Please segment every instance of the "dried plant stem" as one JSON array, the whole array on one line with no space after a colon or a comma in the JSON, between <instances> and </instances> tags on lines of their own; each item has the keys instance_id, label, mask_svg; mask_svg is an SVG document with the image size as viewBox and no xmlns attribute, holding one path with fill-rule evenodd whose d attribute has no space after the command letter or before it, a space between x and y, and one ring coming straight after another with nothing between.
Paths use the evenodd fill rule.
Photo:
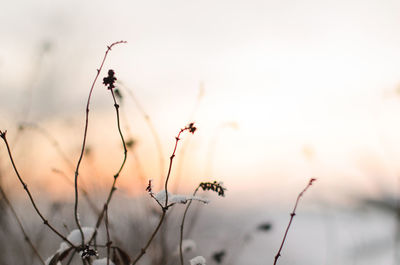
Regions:
<instances>
[{"instance_id":1,"label":"dried plant stem","mask_svg":"<svg viewBox=\"0 0 400 265\"><path fill-rule=\"evenodd\" d=\"M166 215L167 209L163 208L162 209L162 213L158 224L148 240L145 245L141 250L141 251L131 264L134 265L135 265L146 252L146 251L155 237L161 226L164 220Z\"/></svg>"},{"instance_id":2,"label":"dried plant stem","mask_svg":"<svg viewBox=\"0 0 400 265\"><path fill-rule=\"evenodd\" d=\"M45 265L45 263L43 259L27 234L22 224L22 223L13 207L4 191L2 187L0 185L0 193L1 193L3 198L10 209L20 228L20 229L24 236L24 239L28 244L31 248L33 252L43 265Z\"/></svg>"},{"instance_id":3,"label":"dried plant stem","mask_svg":"<svg viewBox=\"0 0 400 265\"><path fill-rule=\"evenodd\" d=\"M287 227L283 238L279 249L274 259L274 263L272 264L276 265L278 260L281 255L281 251L283 247L289 230L294 217L296 214L296 210L300 199L303 195L313 183L316 179L315 178L311 178L308 183L306 187L304 188L302 192L300 192L296 200L296 202L292 212L290 215L290 219Z\"/></svg>"},{"instance_id":4,"label":"dried plant stem","mask_svg":"<svg viewBox=\"0 0 400 265\"><path fill-rule=\"evenodd\" d=\"M181 150L179 153L180 157L180 159L177 164L177 168L176 171L174 184L173 191L177 191L179 189L179 185L180 185L183 167L185 161L186 155L185 157L186 151L189 148L191 141L189 140L182 145ZM199 87L199 92L197 98L191 113L189 117L189 120L195 120L195 116L198 111L199 108L202 100L204 96L204 82L200 82Z\"/></svg>"},{"instance_id":5,"label":"dried plant stem","mask_svg":"<svg viewBox=\"0 0 400 265\"><path fill-rule=\"evenodd\" d=\"M122 132L120 123L119 106L117 103L113 89L110 89L112 97L114 102L114 106L116 111L117 124L118 130L121 140L124 150L124 154L123 161L121 164L120 168L116 174L114 175L114 179L116 180L120 174L122 170L123 169L127 159L127 148L125 140ZM111 196L107 202L108 203L111 198ZM113 184L115 185L115 180Z\"/></svg>"},{"instance_id":6,"label":"dried plant stem","mask_svg":"<svg viewBox=\"0 0 400 265\"><path fill-rule=\"evenodd\" d=\"M80 185L78 186L80 193L81 191L86 200L90 208L92 208L93 212L97 215L100 214L100 211L93 201L90 197L89 192L82 186ZM68 177L65 172L55 168L53 168L52 171L57 174L58 174L64 178L67 183L73 186L74 186L74 182L68 178Z\"/></svg>"},{"instance_id":7,"label":"dried plant stem","mask_svg":"<svg viewBox=\"0 0 400 265\"><path fill-rule=\"evenodd\" d=\"M194 200L190 200L185 209L183 217L181 222L180 229L180 238L179 247L180 261L181 265L183 265L184 264L183 257L182 245L183 239L184 224L188 210L191 205L193 201ZM195 196L197 192L200 187L201 186L198 186L193 193L193 196Z\"/></svg>"},{"instance_id":8,"label":"dried plant stem","mask_svg":"<svg viewBox=\"0 0 400 265\"><path fill-rule=\"evenodd\" d=\"M178 134L175 138L175 145L171 156L170 157L170 162L169 164L167 176L165 180L165 186L164 184L165 191L165 195L166 195L165 199L165 203L164 208L168 208L168 183L171 173L173 161L177 149L178 143L180 140L180 136L184 131L189 130L189 127L184 127L186 128L181 129Z\"/></svg>"},{"instance_id":9,"label":"dried plant stem","mask_svg":"<svg viewBox=\"0 0 400 265\"><path fill-rule=\"evenodd\" d=\"M106 242L107 250L107 265L109 265L110 253L111 245L112 243L110 239L110 236L108 222L108 206L105 206L105 223L107 239L107 244Z\"/></svg>"},{"instance_id":10,"label":"dried plant stem","mask_svg":"<svg viewBox=\"0 0 400 265\"><path fill-rule=\"evenodd\" d=\"M123 162L122 162L120 167L116 174L114 175L114 179L109 193L107 199L105 203L102 211L99 215L98 219L96 223L95 230L89 242L90 243L93 241L97 234L97 231L100 226L106 210L107 210L109 204L116 189L116 183L119 176L125 165L127 158L127 148L125 140L122 132L120 123L119 106L117 103L114 92L112 89L110 89L114 103L114 105L116 112L117 125L122 144L124 149L124 153Z\"/></svg>"},{"instance_id":11,"label":"dried plant stem","mask_svg":"<svg viewBox=\"0 0 400 265\"><path fill-rule=\"evenodd\" d=\"M73 244L64 236L56 229L55 229L43 215L38 208L35 202L31 193L28 188L27 184L24 182L19 173L15 164L9 145L6 136L7 131L1 132L3 131L0 131L0 135L6 145L7 151L14 170L20 182L27 194L36 212L42 220L45 225L47 226L56 234L62 239L70 245L70 246L75 248L74 244Z\"/></svg>"},{"instance_id":12,"label":"dried plant stem","mask_svg":"<svg viewBox=\"0 0 400 265\"><path fill-rule=\"evenodd\" d=\"M96 75L92 83L87 101L86 108L86 116L84 133L82 146L80 155L77 164L75 172L75 196L74 215L76 224L80 232L81 236L81 245L83 248L85 242L84 235L82 228L79 221L78 212L78 183L79 169L84 153L86 145L88 126L89 110L90 102L92 94L95 84L102 69L108 54L112 47L119 44L123 43L127 43L124 41L118 41L120 42L115 42L108 46L101 63L99 69L98 67Z\"/></svg>"},{"instance_id":13,"label":"dried plant stem","mask_svg":"<svg viewBox=\"0 0 400 265\"><path fill-rule=\"evenodd\" d=\"M75 251L73 252L72 253L67 263L66 264L66 265L70 265L72 262L74 257L77 252Z\"/></svg>"},{"instance_id":14,"label":"dried plant stem","mask_svg":"<svg viewBox=\"0 0 400 265\"><path fill-rule=\"evenodd\" d=\"M179 131L178 135L175 138L176 140L174 148L172 153L170 157L169 169L168 170L167 176L165 180L165 186L164 184L166 197L165 198L165 204L163 205L154 197L151 191L150 190L150 195L154 198L159 205L162 210L162 213L158 224L145 245L141 250L141 251L135 259L132 264L132 265L136 264L141 257L145 254L147 249L150 245L159 230L165 219L167 211L169 207L168 202L168 183L171 173L172 166L175 155L180 138L179 138L182 133L187 130L189 130L192 134L197 129L193 126L193 122L187 126Z\"/></svg>"}]
</instances>

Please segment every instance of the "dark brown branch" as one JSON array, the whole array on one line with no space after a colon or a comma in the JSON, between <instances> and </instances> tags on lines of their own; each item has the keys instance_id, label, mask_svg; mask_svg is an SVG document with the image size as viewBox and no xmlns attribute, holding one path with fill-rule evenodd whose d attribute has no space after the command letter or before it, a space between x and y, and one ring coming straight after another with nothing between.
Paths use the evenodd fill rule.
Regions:
<instances>
[{"instance_id":1,"label":"dark brown branch","mask_svg":"<svg viewBox=\"0 0 400 265\"><path fill-rule=\"evenodd\" d=\"M274 259L274 263L272 264L276 265L278 260L281 255L281 251L283 247L289 230L294 217L296 214L296 210L300 199L303 195L313 183L316 179L315 178L311 178L308 183L306 187L304 188L302 192L300 192L296 200L296 202L292 212L290 215L290 219L287 227L282 241L279 249Z\"/></svg>"},{"instance_id":2,"label":"dark brown branch","mask_svg":"<svg viewBox=\"0 0 400 265\"><path fill-rule=\"evenodd\" d=\"M29 190L27 185L23 180L18 171L13 158L8 142L6 136L7 131L2 132L1 130L0 132L0 136L3 140L6 145L9 157L11 161L14 171L16 174L20 182L27 194L36 212L42 220L44 224L50 228L57 235L71 246L75 248L75 246L64 236L50 224L48 220L44 217L38 208L36 204L30 191Z\"/></svg>"},{"instance_id":3,"label":"dark brown branch","mask_svg":"<svg viewBox=\"0 0 400 265\"><path fill-rule=\"evenodd\" d=\"M107 239L107 244L106 242L107 250L107 265L109 265L110 256L110 252L112 241L111 243L110 236L109 228L108 223L109 225L108 218L108 206L106 206L105 209L105 223Z\"/></svg>"},{"instance_id":4,"label":"dark brown branch","mask_svg":"<svg viewBox=\"0 0 400 265\"><path fill-rule=\"evenodd\" d=\"M118 41L120 42L115 42L108 46L101 63L99 69L98 67L97 72L95 77L92 83L87 101L86 108L86 116L84 133L82 147L80 155L77 164L75 172L75 198L74 213L75 221L80 232L82 240L81 241L81 245L83 248L85 242L84 235L82 228L79 221L78 214L78 183L79 169L84 153L86 145L88 126L89 110L90 102L93 90L99 75L103 67L105 61L109 52L113 46L123 43L126 43L126 41Z\"/></svg>"}]
</instances>

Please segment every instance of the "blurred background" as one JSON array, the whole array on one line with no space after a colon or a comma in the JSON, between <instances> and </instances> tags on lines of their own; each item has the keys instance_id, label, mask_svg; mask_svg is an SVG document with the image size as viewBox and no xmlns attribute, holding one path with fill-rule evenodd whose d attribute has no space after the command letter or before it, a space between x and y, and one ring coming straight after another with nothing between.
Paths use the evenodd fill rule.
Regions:
<instances>
[{"instance_id":1,"label":"blurred background","mask_svg":"<svg viewBox=\"0 0 400 265\"><path fill-rule=\"evenodd\" d=\"M222 180L228 189L226 198L211 197L212 202L201 210L192 237L198 244L198 252L208 258L210 264L219 263L212 255L225 250L222 262L228 264L271 264L284 232L296 197L311 177L319 179L302 199L279 264L400 264L398 257L400 234L399 224L400 168L400 22L398 1L321 1L313 0L291 1L225 1L95 1L23 1L3 3L0 21L0 130L6 130L18 166L33 193L50 215L55 203L63 205L53 221L61 224L62 214L72 217L73 187L70 183L80 151L84 125L85 106L89 90L107 46L116 41L125 40L129 43L114 46L99 77L105 77L108 69L115 70L121 97L121 121L125 136L131 143L127 164L117 185L116 203L115 223L123 222L123 215L136 216L131 203L143 200L152 203L145 192L148 179L153 179L157 191L166 172L177 132L189 122L195 122L198 129L194 135L184 135L178 149L171 180L171 190L188 195L202 181ZM101 207L114 174L122 161L123 153L117 129L112 98L100 79L94 89L89 120L88 147L81 169L83 184ZM14 174L4 146L0 146L0 167L2 187L8 192L24 224L34 231L41 225ZM44 256L55 252L54 245L40 248ZM19 249L9 245L9 253L18 253ZM9 238L3 228L2 240ZM270 225L268 229L259 228L260 224ZM15 238L20 235L15 226ZM172 225L173 236L177 228Z\"/></svg>"}]
</instances>

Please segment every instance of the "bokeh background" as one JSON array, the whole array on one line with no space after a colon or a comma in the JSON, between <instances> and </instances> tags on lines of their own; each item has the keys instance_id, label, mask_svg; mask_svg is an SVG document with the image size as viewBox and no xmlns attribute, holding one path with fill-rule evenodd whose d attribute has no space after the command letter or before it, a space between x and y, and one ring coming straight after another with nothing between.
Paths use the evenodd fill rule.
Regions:
<instances>
[{"instance_id":1,"label":"bokeh background","mask_svg":"<svg viewBox=\"0 0 400 265\"><path fill-rule=\"evenodd\" d=\"M73 179L71 167L78 159L83 133L85 106L90 86L107 46L115 41L125 40L129 43L115 47L109 55L101 77L110 69L115 70L122 97L122 124L128 139L135 141L119 183L118 200L128 201L143 196L148 178L158 180L165 171L178 129L193 121L199 127L195 134L183 136L173 170L172 185L178 193L190 193L200 181L222 180L228 188L227 197L221 200L215 197L197 222L198 240L206 256L225 242L231 242L226 263L247 264L272 263L296 196L312 176L318 179L302 200L280 263L285 264L397 264L400 175L400 70L400 3L396 1L319 1L313 0L291 1L207 1L56 1L42 1L3 2L0 24L0 130L6 129L17 163L35 195L46 201L73 202L73 188L60 172ZM89 152L83 162L82 173L86 187L102 201L102 189L110 186L112 177L122 158L122 151L116 126L113 102L106 88L99 81L95 87L91 108L88 140ZM9 191L22 216L31 209L13 172L3 145L0 149L2 184ZM249 231L267 221L272 230L249 235ZM40 226L40 220L33 219L31 227Z\"/></svg>"}]
</instances>

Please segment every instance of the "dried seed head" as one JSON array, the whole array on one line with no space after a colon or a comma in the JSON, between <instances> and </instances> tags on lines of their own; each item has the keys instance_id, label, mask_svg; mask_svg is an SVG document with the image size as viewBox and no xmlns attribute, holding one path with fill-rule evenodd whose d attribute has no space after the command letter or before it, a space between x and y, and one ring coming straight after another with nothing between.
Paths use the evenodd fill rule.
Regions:
<instances>
[{"instance_id":1,"label":"dried seed head","mask_svg":"<svg viewBox=\"0 0 400 265\"><path fill-rule=\"evenodd\" d=\"M211 190L218 193L218 195L223 197L225 196L225 192L226 188L224 187L223 186L222 182L219 182L216 181L212 182L203 182L199 185L204 191L209 190Z\"/></svg>"},{"instance_id":2,"label":"dried seed head","mask_svg":"<svg viewBox=\"0 0 400 265\"><path fill-rule=\"evenodd\" d=\"M114 75L115 75L115 73L111 68L108 72L108 76L104 78L103 79L103 84L106 86L108 86L108 89L112 89L116 87L115 86L114 84L117 79Z\"/></svg>"}]
</instances>

